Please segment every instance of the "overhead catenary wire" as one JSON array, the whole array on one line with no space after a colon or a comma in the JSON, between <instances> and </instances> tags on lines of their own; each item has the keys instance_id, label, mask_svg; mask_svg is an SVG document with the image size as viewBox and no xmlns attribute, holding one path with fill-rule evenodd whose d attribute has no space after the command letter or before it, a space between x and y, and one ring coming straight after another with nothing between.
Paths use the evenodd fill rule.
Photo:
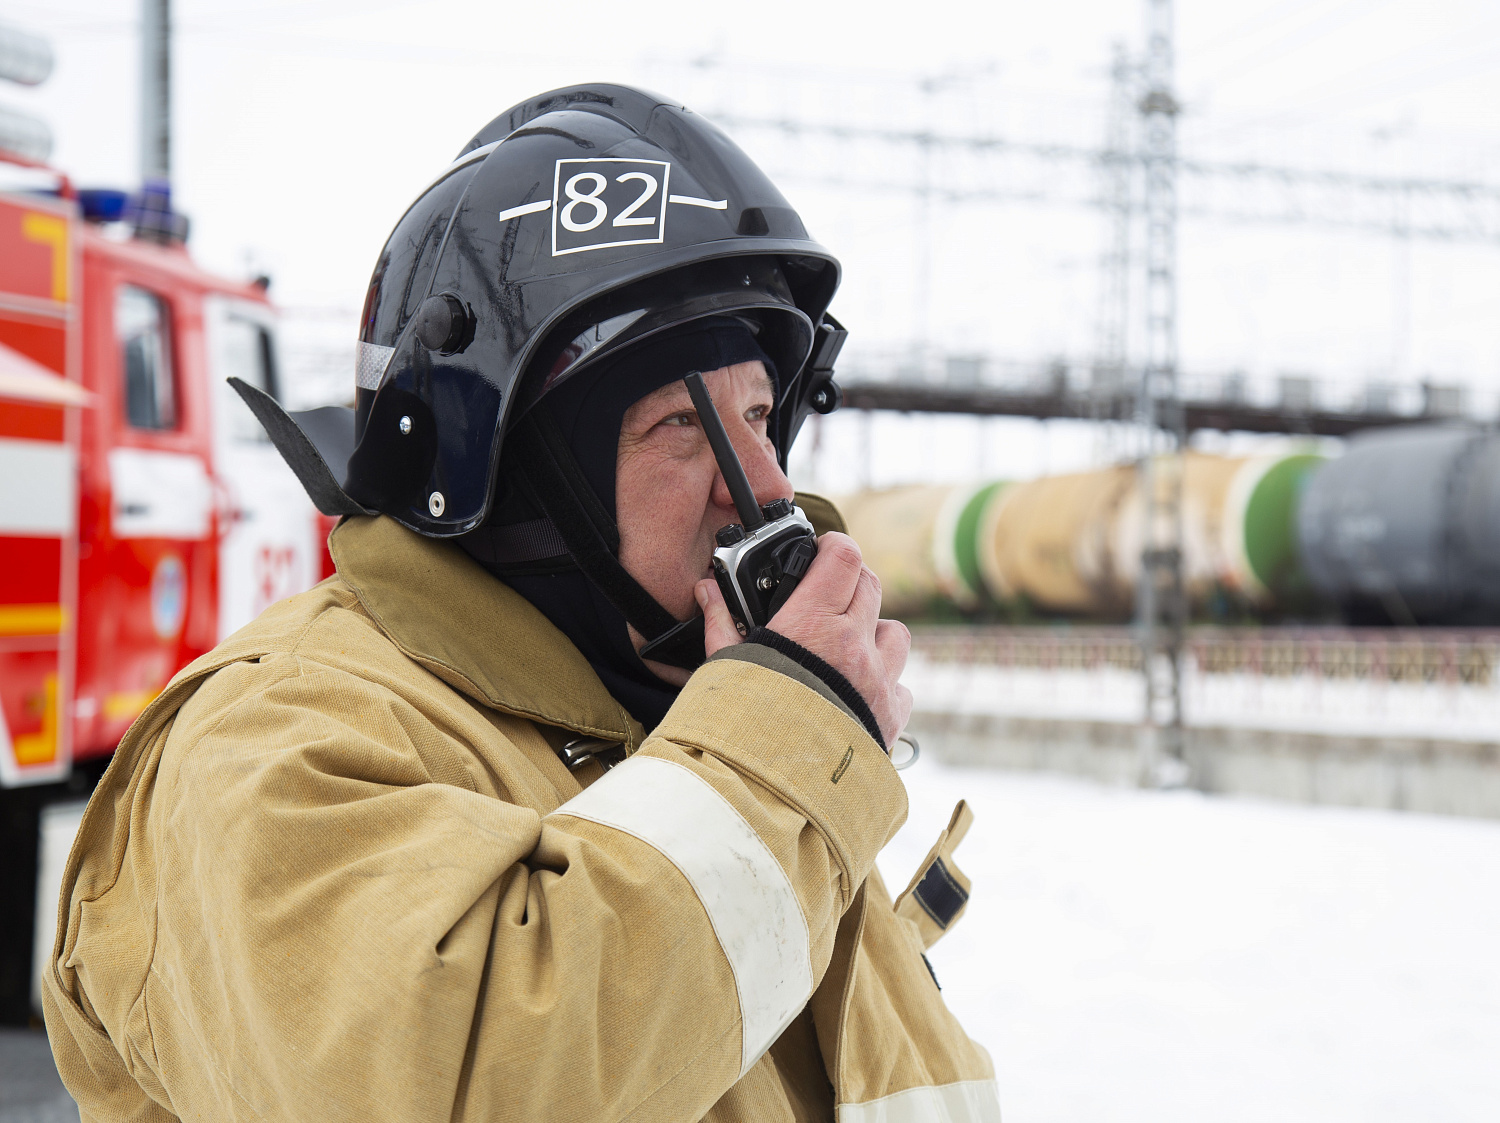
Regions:
<instances>
[{"instance_id":1,"label":"overhead catenary wire","mask_svg":"<svg viewBox=\"0 0 1500 1123\"><path fill-rule=\"evenodd\" d=\"M1281 167L1250 162L1207 161L1176 156L1172 164L1187 185L1187 198L1179 205L1183 213L1232 221L1331 226L1449 241L1500 242L1500 185L1483 181L1383 176L1332 169ZM1118 153L1077 145L1012 140L996 136L964 136L917 129L898 129L710 112L715 122L741 130L761 129L828 140L902 146L924 151L947 149L975 154L988 159L1011 157L1097 168L1122 159ZM1015 187L934 185L816 170L805 166L787 169L787 175L820 185L909 192L923 191L949 201L1051 200L1094 206L1105 205L1096 185L1069 199L1052 179L1029 191ZM1240 197L1212 202L1202 197L1216 184L1239 188Z\"/></svg>"},{"instance_id":2,"label":"overhead catenary wire","mask_svg":"<svg viewBox=\"0 0 1500 1123\"><path fill-rule=\"evenodd\" d=\"M1437 76L1436 86L1478 72L1500 48L1489 33L1500 24L1500 13L1471 25L1451 29L1444 34L1408 46L1362 67L1332 76L1305 89L1289 91L1296 103L1285 108L1252 114L1242 120L1209 128L1202 139L1219 141L1257 128L1272 127L1317 117L1311 110L1355 98L1337 111L1344 113L1425 87L1401 87L1402 81ZM1478 59L1481 65L1465 69L1464 64ZM1366 76L1370 79L1359 84L1359 78Z\"/></svg>"},{"instance_id":3,"label":"overhead catenary wire","mask_svg":"<svg viewBox=\"0 0 1500 1123\"><path fill-rule=\"evenodd\" d=\"M1268 62L1286 53L1306 46L1357 20L1389 6L1395 0L1346 0L1346 2L1275 41L1223 66L1214 68L1214 82L1220 84L1262 67Z\"/></svg>"},{"instance_id":4,"label":"overhead catenary wire","mask_svg":"<svg viewBox=\"0 0 1500 1123\"><path fill-rule=\"evenodd\" d=\"M1290 17L1325 3L1330 0L1283 0L1283 2L1265 9L1249 18L1217 32L1201 42L1188 44L1180 49L1183 54L1200 57L1222 45L1271 28Z\"/></svg>"},{"instance_id":5,"label":"overhead catenary wire","mask_svg":"<svg viewBox=\"0 0 1500 1123\"><path fill-rule=\"evenodd\" d=\"M1416 71L1411 71L1388 82L1377 82L1342 92L1334 92L1320 98L1307 99L1306 106L1326 105L1366 95L1362 101L1357 100L1341 107L1340 112L1347 112L1399 96L1404 96L1460 80L1500 64L1500 44L1491 43L1477 51L1435 63ZM1435 79L1429 82L1423 82L1429 78Z\"/></svg>"},{"instance_id":6,"label":"overhead catenary wire","mask_svg":"<svg viewBox=\"0 0 1500 1123\"><path fill-rule=\"evenodd\" d=\"M261 8L230 10L215 9L206 17L199 15L186 19L174 19L174 35L191 37L231 35L239 39L278 32L286 28L357 15L363 19L381 12L420 5L421 0L371 0L363 4L348 0L327 0L323 3L293 3ZM28 17L35 24L46 27L52 36L73 41L91 41L128 38L140 34L140 19L103 20L83 11L50 6L12 5L7 11L19 10L31 13Z\"/></svg>"}]
</instances>

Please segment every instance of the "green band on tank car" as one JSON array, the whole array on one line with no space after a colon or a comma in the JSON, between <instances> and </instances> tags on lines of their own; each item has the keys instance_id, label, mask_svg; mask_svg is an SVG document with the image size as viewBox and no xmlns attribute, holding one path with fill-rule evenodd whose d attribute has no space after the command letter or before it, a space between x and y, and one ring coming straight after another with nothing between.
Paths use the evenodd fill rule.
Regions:
<instances>
[{"instance_id":1,"label":"green band on tank car","mask_svg":"<svg viewBox=\"0 0 1500 1123\"><path fill-rule=\"evenodd\" d=\"M980 569L978 557L978 536L981 517L989 499L1006 486L1006 482L1000 481L983 486L968 500L956 521L954 533L954 556L959 575L974 595L982 597L986 594L986 587Z\"/></svg>"},{"instance_id":2,"label":"green band on tank car","mask_svg":"<svg viewBox=\"0 0 1500 1123\"><path fill-rule=\"evenodd\" d=\"M1286 457L1273 465L1256 485L1246 505L1243 528L1246 557L1254 576L1272 592L1289 589L1297 584L1302 572L1296 533L1297 508L1301 497L1303 480L1310 470L1324 461L1320 456L1306 454Z\"/></svg>"}]
</instances>

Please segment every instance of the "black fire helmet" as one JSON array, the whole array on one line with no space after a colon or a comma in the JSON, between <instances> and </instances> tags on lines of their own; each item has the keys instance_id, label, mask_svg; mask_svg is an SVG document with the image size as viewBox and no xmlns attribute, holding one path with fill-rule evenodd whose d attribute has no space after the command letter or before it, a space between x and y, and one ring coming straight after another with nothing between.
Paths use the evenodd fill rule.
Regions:
<instances>
[{"instance_id":1,"label":"black fire helmet","mask_svg":"<svg viewBox=\"0 0 1500 1123\"><path fill-rule=\"evenodd\" d=\"M831 370L845 333L826 312L839 280L839 262L808 235L798 215L760 169L720 129L683 107L629 86L590 84L555 90L519 104L486 125L410 207L387 240L370 281L359 331L355 409L328 407L290 415L250 386L237 385L323 514L385 513L423 536L454 537L481 525L496 498L501 444L538 400L562 381L630 344L704 316L733 315L750 323L781 374L772 437L782 465L808 411L830 412L840 400Z\"/></svg>"}]
</instances>

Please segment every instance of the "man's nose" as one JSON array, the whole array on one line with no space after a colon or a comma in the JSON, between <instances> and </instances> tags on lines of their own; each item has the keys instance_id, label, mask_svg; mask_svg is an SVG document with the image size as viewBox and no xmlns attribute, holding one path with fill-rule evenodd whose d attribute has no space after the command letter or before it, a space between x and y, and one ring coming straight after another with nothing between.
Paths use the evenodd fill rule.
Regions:
<instances>
[{"instance_id":1,"label":"man's nose","mask_svg":"<svg viewBox=\"0 0 1500 1123\"><path fill-rule=\"evenodd\" d=\"M773 448L765 441L745 422L725 425L758 502L762 505L778 498L793 498L794 489L777 461ZM734 501L721 472L716 475L711 499L717 506L733 509Z\"/></svg>"}]
</instances>

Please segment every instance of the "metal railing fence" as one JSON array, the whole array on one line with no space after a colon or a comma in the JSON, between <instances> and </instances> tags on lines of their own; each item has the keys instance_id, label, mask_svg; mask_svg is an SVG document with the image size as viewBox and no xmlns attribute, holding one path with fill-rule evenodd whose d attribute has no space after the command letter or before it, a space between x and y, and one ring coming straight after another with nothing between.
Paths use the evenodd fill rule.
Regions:
<instances>
[{"instance_id":1,"label":"metal railing fence","mask_svg":"<svg viewBox=\"0 0 1500 1123\"><path fill-rule=\"evenodd\" d=\"M1500 631L1484 629L1421 629L1283 628L1198 628L1187 633L1186 654L1193 668L1202 675L1245 675L1268 678L1310 677L1339 680L1485 686L1493 684L1500 659ZM934 625L913 627L913 651L932 662L1039 670L1073 671L1107 669L1140 672L1140 651L1133 631L1127 627L1051 628L1047 627Z\"/></svg>"}]
</instances>

